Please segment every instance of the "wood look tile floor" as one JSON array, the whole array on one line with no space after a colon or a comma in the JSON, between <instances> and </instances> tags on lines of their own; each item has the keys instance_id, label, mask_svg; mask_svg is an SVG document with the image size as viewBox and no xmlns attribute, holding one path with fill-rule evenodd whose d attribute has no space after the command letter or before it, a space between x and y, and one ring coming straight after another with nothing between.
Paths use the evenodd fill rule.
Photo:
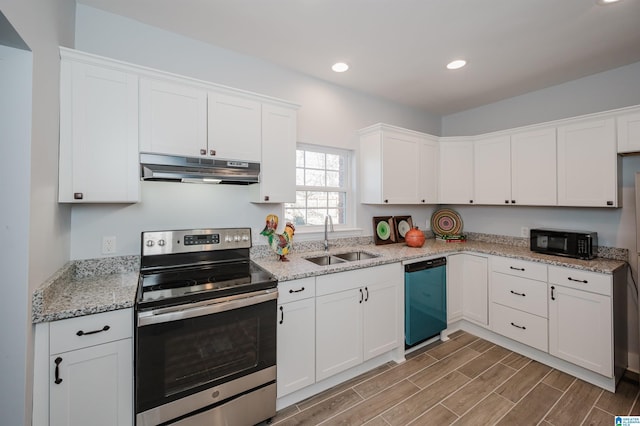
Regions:
<instances>
[{"instance_id":1,"label":"wood look tile floor","mask_svg":"<svg viewBox=\"0 0 640 426\"><path fill-rule=\"evenodd\" d=\"M407 355L407 361L401 364L388 363L353 379L278 412L271 423L280 426L303 425L359 425L382 426L419 425L519 425L614 425L614 415L640 415L639 387L637 381L626 377L621 380L615 394L607 391L467 333L460 331L451 335L449 341L435 343Z\"/></svg>"}]
</instances>

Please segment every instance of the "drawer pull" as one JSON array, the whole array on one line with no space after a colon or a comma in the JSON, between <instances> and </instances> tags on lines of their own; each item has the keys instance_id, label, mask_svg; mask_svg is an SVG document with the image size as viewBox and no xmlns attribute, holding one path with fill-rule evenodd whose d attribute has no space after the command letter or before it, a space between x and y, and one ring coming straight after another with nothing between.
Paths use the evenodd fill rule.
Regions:
<instances>
[{"instance_id":1,"label":"drawer pull","mask_svg":"<svg viewBox=\"0 0 640 426\"><path fill-rule=\"evenodd\" d=\"M55 384L59 384L62 383L63 380L59 377L59 366L62 361L62 359L61 357L57 357L54 361L56 365L55 370L55 378L54 382Z\"/></svg>"},{"instance_id":2,"label":"drawer pull","mask_svg":"<svg viewBox=\"0 0 640 426\"><path fill-rule=\"evenodd\" d=\"M279 309L280 309L281 317L279 323L279 324L283 324L284 316L283 308L281 305Z\"/></svg>"},{"instance_id":3,"label":"drawer pull","mask_svg":"<svg viewBox=\"0 0 640 426\"><path fill-rule=\"evenodd\" d=\"M303 291L306 289L303 287L297 290L290 289L289 291L290 295L292 293L298 293Z\"/></svg>"},{"instance_id":4,"label":"drawer pull","mask_svg":"<svg viewBox=\"0 0 640 426\"><path fill-rule=\"evenodd\" d=\"M510 269L524 272L525 270L525 268L519 268L511 266L510 265Z\"/></svg>"},{"instance_id":5,"label":"drawer pull","mask_svg":"<svg viewBox=\"0 0 640 426\"><path fill-rule=\"evenodd\" d=\"M75 334L78 336L90 335L102 332L108 331L110 328L110 326L106 325L101 329L88 332L85 332L81 330L80 330Z\"/></svg>"},{"instance_id":6,"label":"drawer pull","mask_svg":"<svg viewBox=\"0 0 640 426\"><path fill-rule=\"evenodd\" d=\"M551 300L555 300L554 293L555 287L553 286L549 287L551 288Z\"/></svg>"},{"instance_id":7,"label":"drawer pull","mask_svg":"<svg viewBox=\"0 0 640 426\"><path fill-rule=\"evenodd\" d=\"M510 290L510 291L512 294L525 297L526 295L526 294L513 291L514 290Z\"/></svg>"},{"instance_id":8,"label":"drawer pull","mask_svg":"<svg viewBox=\"0 0 640 426\"><path fill-rule=\"evenodd\" d=\"M570 277L568 277L568 280L576 282L578 282L586 284L589 282L586 280L584 280L574 279Z\"/></svg>"},{"instance_id":9,"label":"drawer pull","mask_svg":"<svg viewBox=\"0 0 640 426\"><path fill-rule=\"evenodd\" d=\"M512 322L510 324L515 327L523 330L526 330L526 327L524 326L520 326Z\"/></svg>"}]
</instances>

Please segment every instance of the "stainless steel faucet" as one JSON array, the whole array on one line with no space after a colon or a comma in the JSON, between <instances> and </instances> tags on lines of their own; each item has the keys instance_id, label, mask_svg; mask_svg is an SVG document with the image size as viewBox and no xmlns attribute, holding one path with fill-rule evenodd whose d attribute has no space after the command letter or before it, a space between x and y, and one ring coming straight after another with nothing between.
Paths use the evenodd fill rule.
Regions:
<instances>
[{"instance_id":1,"label":"stainless steel faucet","mask_svg":"<svg viewBox=\"0 0 640 426\"><path fill-rule=\"evenodd\" d=\"M333 223L332 218L330 215L326 215L325 219L324 228L324 247L325 251L328 251L329 249L328 232L334 232L334 227Z\"/></svg>"}]
</instances>

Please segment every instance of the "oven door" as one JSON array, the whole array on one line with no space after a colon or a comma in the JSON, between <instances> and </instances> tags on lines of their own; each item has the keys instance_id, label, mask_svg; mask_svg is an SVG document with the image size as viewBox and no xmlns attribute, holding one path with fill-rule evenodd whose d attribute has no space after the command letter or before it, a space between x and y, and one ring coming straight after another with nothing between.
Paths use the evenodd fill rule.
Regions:
<instances>
[{"instance_id":1,"label":"oven door","mask_svg":"<svg viewBox=\"0 0 640 426\"><path fill-rule=\"evenodd\" d=\"M263 291L191 304L138 312L136 335L136 417L139 424L156 424L184 416L213 405L222 403L237 395L275 382L277 288Z\"/></svg>"}]
</instances>

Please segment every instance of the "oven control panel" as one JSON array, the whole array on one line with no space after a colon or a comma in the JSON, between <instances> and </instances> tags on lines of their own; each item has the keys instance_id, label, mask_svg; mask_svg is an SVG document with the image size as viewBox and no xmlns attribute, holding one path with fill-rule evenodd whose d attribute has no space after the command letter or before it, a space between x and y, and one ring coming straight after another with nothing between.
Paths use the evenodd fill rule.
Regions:
<instances>
[{"instance_id":1,"label":"oven control panel","mask_svg":"<svg viewBox=\"0 0 640 426\"><path fill-rule=\"evenodd\" d=\"M142 233L142 256L208 251L223 250L241 248L250 248L252 244L250 228L209 228L207 229L177 230L175 231L154 231Z\"/></svg>"}]
</instances>

